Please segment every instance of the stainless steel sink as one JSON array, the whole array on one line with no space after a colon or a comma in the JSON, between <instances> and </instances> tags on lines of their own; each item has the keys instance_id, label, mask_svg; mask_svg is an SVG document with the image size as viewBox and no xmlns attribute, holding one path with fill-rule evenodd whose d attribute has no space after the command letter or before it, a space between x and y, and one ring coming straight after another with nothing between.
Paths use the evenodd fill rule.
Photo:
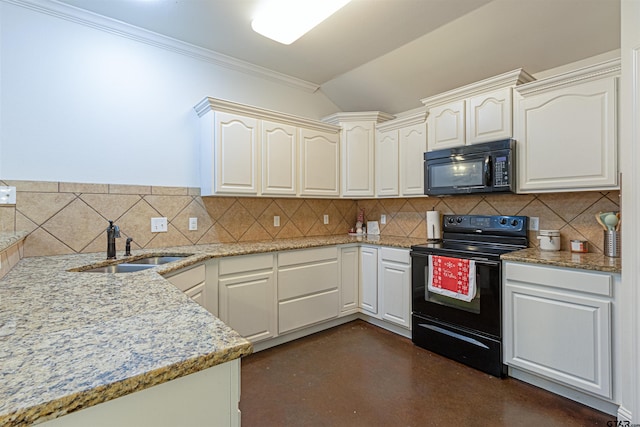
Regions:
<instances>
[{"instance_id":1,"label":"stainless steel sink","mask_svg":"<svg viewBox=\"0 0 640 427\"><path fill-rule=\"evenodd\" d=\"M180 260L191 255L181 255L179 256L157 256L144 258L128 262L127 264L146 265L158 265L165 264L171 262Z\"/></svg>"},{"instance_id":2,"label":"stainless steel sink","mask_svg":"<svg viewBox=\"0 0 640 427\"><path fill-rule=\"evenodd\" d=\"M120 264L112 265L101 267L81 271L81 272L96 273L130 273L144 270L155 267L156 264L133 264L124 263Z\"/></svg>"}]
</instances>

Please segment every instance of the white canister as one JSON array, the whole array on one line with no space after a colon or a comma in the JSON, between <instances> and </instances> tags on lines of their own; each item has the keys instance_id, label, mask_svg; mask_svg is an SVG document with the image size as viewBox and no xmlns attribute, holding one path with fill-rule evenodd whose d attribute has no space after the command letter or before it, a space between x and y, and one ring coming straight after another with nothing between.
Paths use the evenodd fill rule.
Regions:
<instances>
[{"instance_id":1,"label":"white canister","mask_svg":"<svg viewBox=\"0 0 640 427\"><path fill-rule=\"evenodd\" d=\"M540 242L540 249L547 251L560 251L560 230L540 230L537 238Z\"/></svg>"}]
</instances>

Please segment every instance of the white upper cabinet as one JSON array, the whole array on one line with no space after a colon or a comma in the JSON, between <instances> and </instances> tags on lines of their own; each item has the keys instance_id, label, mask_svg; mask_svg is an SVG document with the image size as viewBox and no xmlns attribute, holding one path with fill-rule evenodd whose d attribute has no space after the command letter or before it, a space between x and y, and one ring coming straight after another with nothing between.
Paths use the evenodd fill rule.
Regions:
<instances>
[{"instance_id":1,"label":"white upper cabinet","mask_svg":"<svg viewBox=\"0 0 640 427\"><path fill-rule=\"evenodd\" d=\"M393 117L383 112L373 111L369 112L351 112L339 113L323 118L324 122L341 126L340 139L341 150L340 155L340 176L341 182L340 191L341 197L373 197L375 193L375 176L377 171L375 161L375 124L388 120Z\"/></svg>"},{"instance_id":2,"label":"white upper cabinet","mask_svg":"<svg viewBox=\"0 0 640 427\"><path fill-rule=\"evenodd\" d=\"M465 100L462 100L431 108L429 112L429 132L428 139L429 151L465 145L466 141L465 132L465 128L466 122L465 118L466 104Z\"/></svg>"},{"instance_id":3,"label":"white upper cabinet","mask_svg":"<svg viewBox=\"0 0 640 427\"><path fill-rule=\"evenodd\" d=\"M520 68L491 78L421 100L428 110L428 150L431 151L509 138L513 137L513 92L513 86L532 81L533 77Z\"/></svg>"},{"instance_id":4,"label":"white upper cabinet","mask_svg":"<svg viewBox=\"0 0 640 427\"><path fill-rule=\"evenodd\" d=\"M204 118L202 125L203 134L207 135L208 142L202 145L201 160L201 186L203 195L218 194L235 194L254 195L258 194L258 125L259 121L254 118L222 112L211 111Z\"/></svg>"},{"instance_id":5,"label":"white upper cabinet","mask_svg":"<svg viewBox=\"0 0 640 427\"><path fill-rule=\"evenodd\" d=\"M424 196L424 164L423 159L424 153L427 149L427 138L426 111L422 108L420 111L405 115L378 125L376 136L376 196L381 197L406 196Z\"/></svg>"},{"instance_id":6,"label":"white upper cabinet","mask_svg":"<svg viewBox=\"0 0 640 427\"><path fill-rule=\"evenodd\" d=\"M342 154L341 152L342 192L342 196L368 196L370 197L374 195L374 124L371 122L354 122L343 124L341 134Z\"/></svg>"},{"instance_id":7,"label":"white upper cabinet","mask_svg":"<svg viewBox=\"0 0 640 427\"><path fill-rule=\"evenodd\" d=\"M427 127L425 122L401 128L399 132L400 166L400 188L402 196L409 196L413 195L424 196L424 153L427 149Z\"/></svg>"},{"instance_id":8,"label":"white upper cabinet","mask_svg":"<svg viewBox=\"0 0 640 427\"><path fill-rule=\"evenodd\" d=\"M296 195L297 190L296 179L297 175L296 171L297 165L296 150L297 142L297 130L294 126L267 121L263 121L262 126L262 194L267 195Z\"/></svg>"},{"instance_id":9,"label":"white upper cabinet","mask_svg":"<svg viewBox=\"0 0 640 427\"><path fill-rule=\"evenodd\" d=\"M376 147L375 151L376 163L376 196L399 196L399 140L398 130L394 129L387 131L378 131L376 137Z\"/></svg>"},{"instance_id":10,"label":"white upper cabinet","mask_svg":"<svg viewBox=\"0 0 640 427\"><path fill-rule=\"evenodd\" d=\"M328 196L335 197L339 196L340 191L339 186L339 149L340 143L338 134L311 130L303 128L299 130L300 152L300 194L306 196Z\"/></svg>"},{"instance_id":11,"label":"white upper cabinet","mask_svg":"<svg viewBox=\"0 0 640 427\"><path fill-rule=\"evenodd\" d=\"M516 131L518 166L518 192L542 192L607 190L619 188L618 178L617 139L617 79L620 72L620 60L614 60L521 86L516 89L522 97L517 100Z\"/></svg>"},{"instance_id":12,"label":"white upper cabinet","mask_svg":"<svg viewBox=\"0 0 640 427\"><path fill-rule=\"evenodd\" d=\"M471 144L511 138L513 134L512 123L512 88L508 87L494 91L490 93L471 97L468 102L467 129L467 143Z\"/></svg>"},{"instance_id":13,"label":"white upper cabinet","mask_svg":"<svg viewBox=\"0 0 640 427\"><path fill-rule=\"evenodd\" d=\"M201 119L201 142L200 147L201 195L276 196L339 196L339 127L314 120L213 98L206 97L193 108Z\"/></svg>"}]
</instances>

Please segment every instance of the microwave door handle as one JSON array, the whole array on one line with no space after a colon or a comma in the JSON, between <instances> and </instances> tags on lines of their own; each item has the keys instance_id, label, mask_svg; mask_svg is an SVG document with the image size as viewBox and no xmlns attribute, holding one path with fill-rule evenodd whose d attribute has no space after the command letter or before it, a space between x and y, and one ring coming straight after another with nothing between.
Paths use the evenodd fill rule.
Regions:
<instances>
[{"instance_id":1,"label":"microwave door handle","mask_svg":"<svg viewBox=\"0 0 640 427\"><path fill-rule=\"evenodd\" d=\"M491 156L487 156L485 159L484 166L484 168L485 186L488 187L492 186L492 173L491 160Z\"/></svg>"}]
</instances>

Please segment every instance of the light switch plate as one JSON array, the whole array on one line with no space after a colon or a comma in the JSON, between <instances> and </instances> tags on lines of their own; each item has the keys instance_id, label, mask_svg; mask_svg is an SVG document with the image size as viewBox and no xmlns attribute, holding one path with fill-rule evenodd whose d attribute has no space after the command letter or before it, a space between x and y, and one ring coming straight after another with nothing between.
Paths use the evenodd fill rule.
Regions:
<instances>
[{"instance_id":1,"label":"light switch plate","mask_svg":"<svg viewBox=\"0 0 640 427\"><path fill-rule=\"evenodd\" d=\"M328 214L324 214L323 219L324 225L329 224L329 216Z\"/></svg>"},{"instance_id":2,"label":"light switch plate","mask_svg":"<svg viewBox=\"0 0 640 427\"><path fill-rule=\"evenodd\" d=\"M196 217L190 217L189 220L189 231L196 231L198 228L198 218Z\"/></svg>"},{"instance_id":3,"label":"light switch plate","mask_svg":"<svg viewBox=\"0 0 640 427\"><path fill-rule=\"evenodd\" d=\"M386 224L386 216L385 214L381 214L380 219L380 224Z\"/></svg>"},{"instance_id":4,"label":"light switch plate","mask_svg":"<svg viewBox=\"0 0 640 427\"><path fill-rule=\"evenodd\" d=\"M534 231L538 231L539 229L539 217L529 217L529 230Z\"/></svg>"},{"instance_id":5,"label":"light switch plate","mask_svg":"<svg viewBox=\"0 0 640 427\"><path fill-rule=\"evenodd\" d=\"M279 227L280 225L280 217L278 216L274 216L273 219L273 223L274 227Z\"/></svg>"},{"instance_id":6,"label":"light switch plate","mask_svg":"<svg viewBox=\"0 0 640 427\"><path fill-rule=\"evenodd\" d=\"M16 187L10 186L0 186L0 204L9 205L16 205Z\"/></svg>"},{"instance_id":7,"label":"light switch plate","mask_svg":"<svg viewBox=\"0 0 640 427\"><path fill-rule=\"evenodd\" d=\"M167 219L166 217L158 217L156 218L151 218L151 231L152 233L163 232L167 232L168 230Z\"/></svg>"}]
</instances>

